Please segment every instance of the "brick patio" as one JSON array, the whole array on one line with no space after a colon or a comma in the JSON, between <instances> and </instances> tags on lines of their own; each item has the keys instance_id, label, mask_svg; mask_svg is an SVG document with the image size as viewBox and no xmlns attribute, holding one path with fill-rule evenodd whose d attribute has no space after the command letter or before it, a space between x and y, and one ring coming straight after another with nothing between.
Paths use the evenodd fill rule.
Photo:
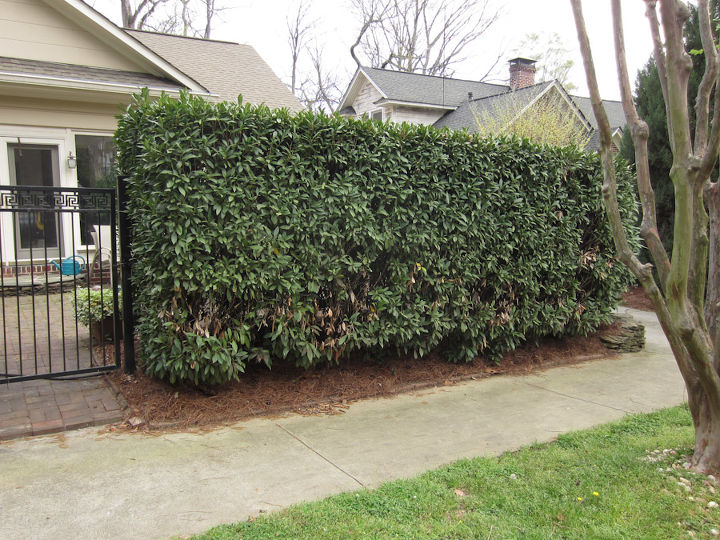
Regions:
<instances>
[{"instance_id":1,"label":"brick patio","mask_svg":"<svg viewBox=\"0 0 720 540\"><path fill-rule=\"evenodd\" d=\"M92 356L89 330L76 322L71 301L75 293L72 289L63 293L39 294L35 296L5 296L0 299L0 316L5 328L0 330L0 373L31 375L53 373L114 363L113 343L94 348ZM117 394L102 375L87 378L71 380L34 380L0 384L0 440L32 435L44 434L121 421L127 405L122 397Z\"/></svg>"},{"instance_id":2,"label":"brick patio","mask_svg":"<svg viewBox=\"0 0 720 540\"><path fill-rule=\"evenodd\" d=\"M117 394L103 375L88 378L62 381L36 380L4 384L0 384L0 440L4 440L27 436L54 433L62 431L117 422L122 420L127 405L122 396Z\"/></svg>"},{"instance_id":3,"label":"brick patio","mask_svg":"<svg viewBox=\"0 0 720 540\"><path fill-rule=\"evenodd\" d=\"M21 375L44 374L91 367L89 330L75 320L72 302L75 293L72 289L61 294L57 293L47 295L42 292L35 295L7 296L0 298L0 318L4 324L0 336L0 372Z\"/></svg>"}]
</instances>

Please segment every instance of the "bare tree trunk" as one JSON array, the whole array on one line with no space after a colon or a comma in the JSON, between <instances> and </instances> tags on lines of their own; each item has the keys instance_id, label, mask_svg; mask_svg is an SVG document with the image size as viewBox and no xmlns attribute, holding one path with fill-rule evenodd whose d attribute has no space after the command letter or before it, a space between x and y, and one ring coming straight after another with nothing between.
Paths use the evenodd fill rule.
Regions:
<instances>
[{"instance_id":1,"label":"bare tree trunk","mask_svg":"<svg viewBox=\"0 0 720 540\"><path fill-rule=\"evenodd\" d=\"M121 0L121 6L122 26L126 28L134 28L135 18L130 5L130 0Z\"/></svg>"},{"instance_id":2,"label":"bare tree trunk","mask_svg":"<svg viewBox=\"0 0 720 540\"><path fill-rule=\"evenodd\" d=\"M717 265L720 261L718 201L717 184L710 185L709 177L716 165L720 148L720 90L718 86L719 61L713 34L708 0L698 0L699 21L706 62L704 77L700 84L695 106L697 123L694 142L691 138L687 90L692 64L683 43L683 26L688 17L688 7L678 0L660 0L660 9L665 45L660 40L660 28L656 11L657 0L645 0L666 107L673 159L671 175L675 191L675 215L673 252L670 260L662 248L655 219L655 203L649 176L647 145L648 127L638 116L632 98L626 64L620 0L611 0L617 65L623 105L636 149L636 172L643 213L642 232L657 268L663 291L655 284L650 265L641 264L629 246L618 208L614 165L610 151L610 127L600 97L580 0L571 0L594 113L599 126L604 180L603 193L606 209L619 259L633 272L650 297L664 332L670 344L688 392L688 402L695 429L695 450L691 465L700 472L720 471L720 383L718 351L720 343L717 320L719 307L720 275ZM710 95L716 93L712 121L709 117ZM706 196L710 215L705 210Z\"/></svg>"},{"instance_id":3,"label":"bare tree trunk","mask_svg":"<svg viewBox=\"0 0 720 540\"><path fill-rule=\"evenodd\" d=\"M190 0L180 0L182 6L181 9L181 14L182 36L189 36L189 31L192 26L190 18L189 8L189 4Z\"/></svg>"},{"instance_id":4,"label":"bare tree trunk","mask_svg":"<svg viewBox=\"0 0 720 540\"><path fill-rule=\"evenodd\" d=\"M159 6L167 3L169 0L140 0L135 7L131 0L120 0L121 6L122 25L126 28L139 29L151 28L150 21ZM164 27L168 24L169 20L165 20L161 22Z\"/></svg>"},{"instance_id":5,"label":"bare tree trunk","mask_svg":"<svg viewBox=\"0 0 720 540\"><path fill-rule=\"evenodd\" d=\"M301 52L306 49L306 37L313 24L306 22L308 9L304 1L300 1L297 11L293 20L286 20L288 31L288 42L291 52L291 80L290 89L294 96L299 89L297 79L298 63Z\"/></svg>"},{"instance_id":6,"label":"bare tree trunk","mask_svg":"<svg viewBox=\"0 0 720 540\"><path fill-rule=\"evenodd\" d=\"M706 194L705 198L707 203L709 216L708 276L707 280L710 285L720 283L720 183L714 182L706 187ZM720 370L720 321L720 287L707 286L705 308L705 319L707 323L709 335L714 336L715 350L715 357L713 361L716 371Z\"/></svg>"},{"instance_id":7,"label":"bare tree trunk","mask_svg":"<svg viewBox=\"0 0 720 540\"><path fill-rule=\"evenodd\" d=\"M203 35L204 39L209 39L211 36L211 31L212 23L215 13L215 0L204 0L206 9L206 23L204 33Z\"/></svg>"}]
</instances>

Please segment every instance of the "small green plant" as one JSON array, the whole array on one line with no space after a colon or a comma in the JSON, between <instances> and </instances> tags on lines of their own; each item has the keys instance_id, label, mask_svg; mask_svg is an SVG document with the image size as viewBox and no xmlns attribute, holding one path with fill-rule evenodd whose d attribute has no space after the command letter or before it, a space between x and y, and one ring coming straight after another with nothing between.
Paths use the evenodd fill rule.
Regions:
<instances>
[{"instance_id":1,"label":"small green plant","mask_svg":"<svg viewBox=\"0 0 720 540\"><path fill-rule=\"evenodd\" d=\"M92 323L97 323L101 322L106 318L112 316L114 312L112 291L107 289L78 289L72 300L76 318L83 325L88 326ZM119 309L122 309L122 293L118 292Z\"/></svg>"}]
</instances>

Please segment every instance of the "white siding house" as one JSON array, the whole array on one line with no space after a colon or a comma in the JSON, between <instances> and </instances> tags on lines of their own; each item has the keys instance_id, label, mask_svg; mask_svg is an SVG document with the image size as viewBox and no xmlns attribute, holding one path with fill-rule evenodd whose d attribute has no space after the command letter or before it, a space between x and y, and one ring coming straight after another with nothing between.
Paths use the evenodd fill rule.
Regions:
<instances>
[{"instance_id":1,"label":"white siding house","mask_svg":"<svg viewBox=\"0 0 720 540\"><path fill-rule=\"evenodd\" d=\"M163 93L175 96L184 90L214 101L236 98L241 93L246 101L299 111L302 106L251 47L232 43L130 31L118 27L80 0L0 0L0 185L64 187L95 187L112 185L114 181L114 150L112 138L116 125L116 117L130 101L132 95L147 87L152 97ZM0 247L4 274L25 272L30 248L43 244L48 249L48 258L71 252L94 249L91 232L95 224L82 221L77 214L51 218L40 213L36 223L16 224L10 212L3 212L0 221Z\"/></svg>"},{"instance_id":2,"label":"white siding house","mask_svg":"<svg viewBox=\"0 0 720 540\"><path fill-rule=\"evenodd\" d=\"M464 129L470 132L478 131L478 120L484 116L500 110L509 99L521 110L529 110L533 105L551 94L560 96L567 106L567 113L576 117L579 124L585 126L591 138L587 148L594 149L598 147L597 128L589 98L569 95L558 81L534 82L534 61L522 58L510 59L508 85L483 83L485 82L392 71L366 67L359 67L349 85L337 110L341 116L360 118L365 117L391 122L430 125L440 128ZM604 105L611 123L614 142L618 147L625 123L621 102L605 100Z\"/></svg>"}]
</instances>

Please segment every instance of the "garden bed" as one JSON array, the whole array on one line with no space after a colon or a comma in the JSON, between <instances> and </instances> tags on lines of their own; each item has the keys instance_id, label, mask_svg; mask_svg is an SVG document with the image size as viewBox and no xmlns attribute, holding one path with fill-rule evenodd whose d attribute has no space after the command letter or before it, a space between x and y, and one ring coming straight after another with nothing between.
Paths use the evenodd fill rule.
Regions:
<instances>
[{"instance_id":1,"label":"garden bed","mask_svg":"<svg viewBox=\"0 0 720 540\"><path fill-rule=\"evenodd\" d=\"M619 332L615 323L587 337L545 338L537 346L529 344L506 354L498 365L480 358L469 363L455 364L447 362L435 353L421 359L394 357L380 362L357 355L337 366L320 366L307 370L276 361L270 371L263 365L250 366L240 381L216 387L211 390L199 390L184 386L175 386L147 377L140 367L134 377L118 372L109 376L131 407L134 422L125 424L127 428L144 430L201 428L255 417L290 413L311 414L340 414L353 401L375 397L386 397L401 393L455 384L459 382L502 374L521 374L554 366L572 364L592 359L616 356L601 343L600 336Z\"/></svg>"}]
</instances>

